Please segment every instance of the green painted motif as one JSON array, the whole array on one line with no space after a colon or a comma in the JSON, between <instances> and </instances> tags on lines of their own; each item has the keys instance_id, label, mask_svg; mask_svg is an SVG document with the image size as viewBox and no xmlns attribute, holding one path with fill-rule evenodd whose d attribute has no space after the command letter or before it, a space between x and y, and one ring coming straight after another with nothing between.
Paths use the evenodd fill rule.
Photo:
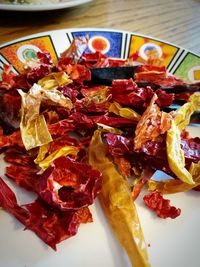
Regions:
<instances>
[{"instance_id":1,"label":"green painted motif","mask_svg":"<svg viewBox=\"0 0 200 267\"><path fill-rule=\"evenodd\" d=\"M176 70L174 74L178 77L186 81L191 82L195 82L195 77L197 82L199 80L200 66L200 57L195 55L191 53L188 53Z\"/></svg>"},{"instance_id":2,"label":"green painted motif","mask_svg":"<svg viewBox=\"0 0 200 267\"><path fill-rule=\"evenodd\" d=\"M25 60L30 59L36 59L37 57L37 52L35 50L31 49L25 49L23 52L23 56Z\"/></svg>"}]
</instances>

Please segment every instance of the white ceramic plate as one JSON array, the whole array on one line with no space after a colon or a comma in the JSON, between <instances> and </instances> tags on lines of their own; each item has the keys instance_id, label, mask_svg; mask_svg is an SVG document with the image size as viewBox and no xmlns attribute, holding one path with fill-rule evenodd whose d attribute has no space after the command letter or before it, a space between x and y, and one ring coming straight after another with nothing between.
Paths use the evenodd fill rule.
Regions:
<instances>
[{"instance_id":1,"label":"white ceramic plate","mask_svg":"<svg viewBox=\"0 0 200 267\"><path fill-rule=\"evenodd\" d=\"M63 242L57 246L57 252L46 246L35 234L30 231L23 231L23 226L11 216L2 210L0 213L0 266L5 267L83 267L131 267L126 255L116 240L100 206L97 199L91 209L93 216L94 222L90 224L81 225L77 235ZM0 70L3 63L12 63L14 71L18 72L22 71L24 58L25 56L30 57L38 50L45 51L50 51L54 60L58 57L61 52L68 47L73 37L87 35L90 37L89 48L91 51L98 49L105 52L107 56L125 58L138 51L141 59L145 57L146 51L154 49L159 53L161 57L164 55L164 59L163 63L171 73L175 73L179 77L191 82L198 81L200 69L200 57L193 53L177 46L154 38L135 33L105 29L67 29L56 31L48 32L37 34L16 40L7 44L3 44L0 48ZM170 219L163 220L154 216L150 210L145 208L140 197L136 204L146 241L149 246L148 250L152 267L200 267L200 262L199 258L200 238L199 224L200 218L200 193L192 191L185 193L181 193L167 196L175 206L181 208L182 214L174 220ZM8 183L15 191L21 204L29 202L35 197L24 190L18 188L4 177ZM200 136L199 127L190 127L189 129L193 136ZM3 169L5 165L1 156L1 175L3 175Z\"/></svg>"},{"instance_id":2,"label":"white ceramic plate","mask_svg":"<svg viewBox=\"0 0 200 267\"><path fill-rule=\"evenodd\" d=\"M89 2L93 1L91 0L61 0L61 2L57 3L48 3L39 5L29 4L23 4L19 5L13 4L4 4L0 3L0 10L20 11L39 11L52 10L68 8L76 6Z\"/></svg>"}]
</instances>

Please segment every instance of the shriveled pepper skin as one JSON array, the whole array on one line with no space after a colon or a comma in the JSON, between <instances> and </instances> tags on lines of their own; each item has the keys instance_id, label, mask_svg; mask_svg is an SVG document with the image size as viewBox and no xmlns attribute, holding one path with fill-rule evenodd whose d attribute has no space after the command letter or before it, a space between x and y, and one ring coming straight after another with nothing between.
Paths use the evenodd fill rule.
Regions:
<instances>
[{"instance_id":1,"label":"shriveled pepper skin","mask_svg":"<svg viewBox=\"0 0 200 267\"><path fill-rule=\"evenodd\" d=\"M147 252L143 235L140 223L138 217L137 212L132 199L131 190L127 180L117 172L115 166L112 162L107 156L107 146L102 142L101 135L101 131L97 130L94 134L91 141L89 148L89 163L95 168L102 172L103 178L102 188L101 192L99 196L101 204L110 223L117 237L121 244L125 249L130 259L132 266L137 267L149 267Z\"/></svg>"}]
</instances>

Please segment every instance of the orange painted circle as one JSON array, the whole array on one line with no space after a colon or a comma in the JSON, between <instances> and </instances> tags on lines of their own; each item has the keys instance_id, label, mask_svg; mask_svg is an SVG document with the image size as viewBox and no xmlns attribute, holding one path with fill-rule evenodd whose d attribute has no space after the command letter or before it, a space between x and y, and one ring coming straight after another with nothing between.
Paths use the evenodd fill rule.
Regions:
<instances>
[{"instance_id":1,"label":"orange painted circle","mask_svg":"<svg viewBox=\"0 0 200 267\"><path fill-rule=\"evenodd\" d=\"M102 51L106 49L107 47L107 42L103 39L98 37L96 38L95 38L92 40L91 45L93 48L94 49L97 51Z\"/></svg>"},{"instance_id":2,"label":"orange painted circle","mask_svg":"<svg viewBox=\"0 0 200 267\"><path fill-rule=\"evenodd\" d=\"M108 41L105 37L101 36L94 36L90 38L88 44L89 49L93 52L97 52L96 51L103 53L103 54L108 52L110 50L110 46L109 39Z\"/></svg>"}]
</instances>

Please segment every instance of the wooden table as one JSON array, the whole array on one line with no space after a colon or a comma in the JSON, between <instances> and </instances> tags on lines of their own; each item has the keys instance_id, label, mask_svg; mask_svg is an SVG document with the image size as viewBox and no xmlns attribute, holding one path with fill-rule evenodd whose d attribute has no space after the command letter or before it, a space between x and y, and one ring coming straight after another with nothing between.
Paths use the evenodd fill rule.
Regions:
<instances>
[{"instance_id":1,"label":"wooden table","mask_svg":"<svg viewBox=\"0 0 200 267\"><path fill-rule=\"evenodd\" d=\"M82 27L99 27L133 31L169 41L191 50L196 53L200 54L200 0L93 0L93 1L76 7L65 9L52 11L38 12L24 12L0 11L0 43L2 43L31 34L43 31L67 28Z\"/></svg>"}]
</instances>

